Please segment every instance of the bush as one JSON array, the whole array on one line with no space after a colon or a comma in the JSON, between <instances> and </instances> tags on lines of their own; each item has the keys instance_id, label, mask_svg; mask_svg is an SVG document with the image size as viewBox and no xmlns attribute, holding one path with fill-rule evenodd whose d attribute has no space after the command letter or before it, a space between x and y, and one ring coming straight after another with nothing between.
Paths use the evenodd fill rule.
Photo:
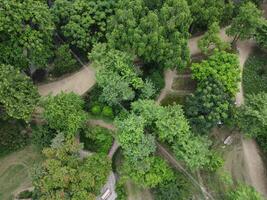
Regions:
<instances>
[{"instance_id":1,"label":"bush","mask_svg":"<svg viewBox=\"0 0 267 200\"><path fill-rule=\"evenodd\" d=\"M18 196L19 199L25 199L32 198L33 193L31 191L25 190L26 191L22 191Z\"/></svg>"},{"instance_id":2,"label":"bush","mask_svg":"<svg viewBox=\"0 0 267 200\"><path fill-rule=\"evenodd\" d=\"M243 75L243 85L245 94L257 94L261 92L267 92L267 60L265 56L261 56L253 55L247 61L244 68Z\"/></svg>"},{"instance_id":3,"label":"bush","mask_svg":"<svg viewBox=\"0 0 267 200\"><path fill-rule=\"evenodd\" d=\"M106 117L113 118L114 114L113 116L113 111L111 107L107 106L104 106L103 110L102 111L102 115Z\"/></svg>"},{"instance_id":4,"label":"bush","mask_svg":"<svg viewBox=\"0 0 267 200\"><path fill-rule=\"evenodd\" d=\"M100 105L94 105L91 109L92 114L97 115L99 115L101 113L101 109Z\"/></svg>"},{"instance_id":5,"label":"bush","mask_svg":"<svg viewBox=\"0 0 267 200\"><path fill-rule=\"evenodd\" d=\"M53 75L57 77L58 77L66 73L69 73L74 71L78 69L79 68L77 63L75 59L73 59L68 45L62 45L56 50L55 54L56 56L54 62L54 68L52 72Z\"/></svg>"},{"instance_id":6,"label":"bush","mask_svg":"<svg viewBox=\"0 0 267 200\"><path fill-rule=\"evenodd\" d=\"M24 147L28 144L29 140L28 141L29 138L27 133L24 127L20 122L16 120L12 121L6 121L0 120L0 137L1 135L0 144L0 156L2 156L6 154L20 149Z\"/></svg>"},{"instance_id":7,"label":"bush","mask_svg":"<svg viewBox=\"0 0 267 200\"><path fill-rule=\"evenodd\" d=\"M80 138L81 142L84 143L84 148L87 150L99 153L102 153L107 154L112 145L113 141L113 138L111 132L108 130L107 129L96 126L97 127L86 127L81 131Z\"/></svg>"},{"instance_id":8,"label":"bush","mask_svg":"<svg viewBox=\"0 0 267 200\"><path fill-rule=\"evenodd\" d=\"M118 181L117 185L116 183L116 187L117 199L120 200L127 200L127 195L125 187L123 182L122 181Z\"/></svg>"}]
</instances>

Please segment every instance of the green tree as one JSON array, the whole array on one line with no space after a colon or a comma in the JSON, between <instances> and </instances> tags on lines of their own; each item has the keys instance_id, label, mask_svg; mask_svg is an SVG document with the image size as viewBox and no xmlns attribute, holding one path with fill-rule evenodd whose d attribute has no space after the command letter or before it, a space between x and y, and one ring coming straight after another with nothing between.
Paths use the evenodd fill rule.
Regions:
<instances>
[{"instance_id":1,"label":"green tree","mask_svg":"<svg viewBox=\"0 0 267 200\"><path fill-rule=\"evenodd\" d=\"M245 100L245 105L242 106L239 111L239 125L242 131L246 134L257 139L266 151L267 149L267 136L266 132L267 126L267 93L257 93L259 94L254 95L256 94L247 95L246 102Z\"/></svg>"},{"instance_id":2,"label":"green tree","mask_svg":"<svg viewBox=\"0 0 267 200\"><path fill-rule=\"evenodd\" d=\"M213 79L209 79L205 81L198 85L197 90L192 95L187 98L185 107L186 113L194 132L201 134L204 133L209 133L210 130L220 122L223 123L229 119L231 115L234 101L233 97L224 91L224 87L221 83Z\"/></svg>"},{"instance_id":3,"label":"green tree","mask_svg":"<svg viewBox=\"0 0 267 200\"><path fill-rule=\"evenodd\" d=\"M165 67L172 68L176 67L183 68L188 64L189 58L189 51L187 46L189 35L188 31L191 21L190 12L185 0L167 0L162 3L158 1L155 3L145 0L138 0L134 1L128 0L120 0L117 5L114 16L112 16L109 22L108 31L107 35L109 46L123 51L127 51L141 58L146 62L155 62Z\"/></svg>"},{"instance_id":4,"label":"green tree","mask_svg":"<svg viewBox=\"0 0 267 200\"><path fill-rule=\"evenodd\" d=\"M94 43L101 42L105 41L105 36L107 24L107 18L114 13L114 8L115 0L70 0L56 0L52 8L53 12L56 17L59 26L61 31L71 44L85 51L90 49Z\"/></svg>"},{"instance_id":5,"label":"green tree","mask_svg":"<svg viewBox=\"0 0 267 200\"><path fill-rule=\"evenodd\" d=\"M253 187L244 185L239 185L239 186L229 193L227 200L263 200L263 198Z\"/></svg>"},{"instance_id":6,"label":"green tree","mask_svg":"<svg viewBox=\"0 0 267 200\"><path fill-rule=\"evenodd\" d=\"M27 121L29 121L34 110L39 100L39 95L37 89L33 84L31 80L25 75L21 73L16 67L16 70L13 66L1 64L0 67L0 109L11 118L20 119Z\"/></svg>"},{"instance_id":7,"label":"green tree","mask_svg":"<svg viewBox=\"0 0 267 200\"><path fill-rule=\"evenodd\" d=\"M246 2L248 3L241 4L243 5L240 7L238 15L234 18L229 29L225 32L229 35L234 37L233 42L234 45L239 39L243 40L252 38L256 33L257 29L260 25L262 21L262 14L260 10L256 7L256 5L250 2Z\"/></svg>"},{"instance_id":8,"label":"green tree","mask_svg":"<svg viewBox=\"0 0 267 200\"><path fill-rule=\"evenodd\" d=\"M55 54L54 67L52 73L56 76L60 76L66 73L69 73L75 71L77 68L77 63L75 59L73 58L69 48L69 45L62 45L56 50Z\"/></svg>"},{"instance_id":9,"label":"green tree","mask_svg":"<svg viewBox=\"0 0 267 200\"><path fill-rule=\"evenodd\" d=\"M217 0L216 1L212 0L187 0L191 13L193 20L192 27L191 25L191 30L192 32L195 28L193 27L204 29L208 27L213 23L216 22L220 23L226 16L224 16L226 9L230 9L230 11L233 9L233 5L231 1ZM231 16L231 12L228 13L230 13ZM228 18L230 17L229 15Z\"/></svg>"},{"instance_id":10,"label":"green tree","mask_svg":"<svg viewBox=\"0 0 267 200\"><path fill-rule=\"evenodd\" d=\"M43 104L44 109L43 116L45 120L47 120L49 127L59 132L62 132L69 137L71 137L75 136L84 123L86 119L86 114L84 110L83 109L84 105L84 101L77 95L73 93L63 93L63 92L55 96L49 96L44 99Z\"/></svg>"},{"instance_id":11,"label":"green tree","mask_svg":"<svg viewBox=\"0 0 267 200\"><path fill-rule=\"evenodd\" d=\"M96 78L97 83L102 89L101 99L111 105L119 104L125 101L133 100L136 95L136 91L140 91L143 98L149 98L149 96L153 95L153 87L151 83L144 82L139 76L137 69L134 65L132 56L124 52L112 49L109 49L105 46L107 45L99 44L94 47L93 51L89 54L89 58L93 61L94 65L97 69ZM145 95L142 91L149 90Z\"/></svg>"},{"instance_id":12,"label":"green tree","mask_svg":"<svg viewBox=\"0 0 267 200\"><path fill-rule=\"evenodd\" d=\"M45 159L41 165L35 169L35 173L33 175L33 184L35 188L35 192L40 200L55 199L70 199L74 200L78 199L91 200L95 200L101 188L105 183L111 169L111 162L106 155L98 154L94 154L84 159L80 159L78 155L81 148L81 146L72 140L68 140L60 146L48 148L43 150L45 157Z\"/></svg>"},{"instance_id":13,"label":"green tree","mask_svg":"<svg viewBox=\"0 0 267 200\"><path fill-rule=\"evenodd\" d=\"M209 26L208 30L200 40L199 39L198 46L199 48L202 52L203 53L207 55L209 54L216 48L222 51L223 50L225 50L230 49L230 45L222 40L220 37L219 32L220 34L220 28L218 23L216 22L215 22Z\"/></svg>"},{"instance_id":14,"label":"green tree","mask_svg":"<svg viewBox=\"0 0 267 200\"><path fill-rule=\"evenodd\" d=\"M173 171L171 169L165 161L158 157L152 156L153 157L149 157L144 160L143 159L143 163L140 163L140 166L136 166L132 165L132 163L126 160L123 164L122 169L122 173L123 175L128 177L136 183L144 187L148 187L151 188L155 187L159 184L161 183L162 184L172 179L173 175Z\"/></svg>"},{"instance_id":15,"label":"green tree","mask_svg":"<svg viewBox=\"0 0 267 200\"><path fill-rule=\"evenodd\" d=\"M256 32L255 38L258 44L262 47L266 49L267 47L267 20L264 20L263 22L258 28Z\"/></svg>"},{"instance_id":16,"label":"green tree","mask_svg":"<svg viewBox=\"0 0 267 200\"><path fill-rule=\"evenodd\" d=\"M48 59L51 55L52 34L54 29L54 26L52 16L48 7L45 3L41 1L31 0L24 0L26 1L16 0L12 1L6 0L1 0L0 25L0 62L3 63L10 64L21 69L27 69L30 67L45 67Z\"/></svg>"},{"instance_id":17,"label":"green tree","mask_svg":"<svg viewBox=\"0 0 267 200\"><path fill-rule=\"evenodd\" d=\"M205 81L209 78L211 78L218 81L219 82L223 85L224 91L231 95L235 95L238 89L237 84L240 78L240 74L238 57L234 54L228 53L224 51L215 51L213 55L211 56L206 60L204 60L200 63L194 63L191 67L193 74L193 79L197 80L200 84L204 81Z\"/></svg>"}]
</instances>

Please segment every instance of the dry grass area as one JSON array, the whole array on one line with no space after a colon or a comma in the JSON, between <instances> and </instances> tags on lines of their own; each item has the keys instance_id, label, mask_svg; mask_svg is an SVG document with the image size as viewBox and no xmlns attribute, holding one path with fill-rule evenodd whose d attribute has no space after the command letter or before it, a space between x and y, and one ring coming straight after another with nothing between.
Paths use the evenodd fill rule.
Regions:
<instances>
[{"instance_id":1,"label":"dry grass area","mask_svg":"<svg viewBox=\"0 0 267 200\"><path fill-rule=\"evenodd\" d=\"M153 200L152 194L151 194L150 190L141 188L136 185L133 183L129 181L126 184L127 192L128 196L128 200Z\"/></svg>"}]
</instances>

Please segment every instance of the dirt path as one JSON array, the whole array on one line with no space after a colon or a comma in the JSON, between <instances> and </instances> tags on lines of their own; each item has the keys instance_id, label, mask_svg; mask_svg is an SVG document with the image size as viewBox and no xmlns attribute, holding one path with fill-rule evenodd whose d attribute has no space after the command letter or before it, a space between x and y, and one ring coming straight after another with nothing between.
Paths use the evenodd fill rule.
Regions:
<instances>
[{"instance_id":1,"label":"dirt path","mask_svg":"<svg viewBox=\"0 0 267 200\"><path fill-rule=\"evenodd\" d=\"M80 71L74 73L67 77L57 81L41 85L38 86L38 90L40 94L40 95L45 96L49 94L55 95L63 91L64 92L73 92L79 95L82 95L86 93L90 88L94 86L95 82L95 71L89 64L88 66L84 66Z\"/></svg>"}]
</instances>

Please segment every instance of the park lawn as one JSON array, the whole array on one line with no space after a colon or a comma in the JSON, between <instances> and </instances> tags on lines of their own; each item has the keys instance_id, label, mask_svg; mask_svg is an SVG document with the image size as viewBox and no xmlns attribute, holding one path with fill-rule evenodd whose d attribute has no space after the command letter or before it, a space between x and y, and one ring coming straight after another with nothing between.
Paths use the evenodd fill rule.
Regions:
<instances>
[{"instance_id":1,"label":"park lawn","mask_svg":"<svg viewBox=\"0 0 267 200\"><path fill-rule=\"evenodd\" d=\"M32 186L30 174L31 170L35 163L41 162L42 158L42 157L39 151L33 146L28 146L23 149L16 152L14 152L2 157L0 157L0 199L3 200L11 200L13 199L13 195L19 191Z\"/></svg>"}]
</instances>

